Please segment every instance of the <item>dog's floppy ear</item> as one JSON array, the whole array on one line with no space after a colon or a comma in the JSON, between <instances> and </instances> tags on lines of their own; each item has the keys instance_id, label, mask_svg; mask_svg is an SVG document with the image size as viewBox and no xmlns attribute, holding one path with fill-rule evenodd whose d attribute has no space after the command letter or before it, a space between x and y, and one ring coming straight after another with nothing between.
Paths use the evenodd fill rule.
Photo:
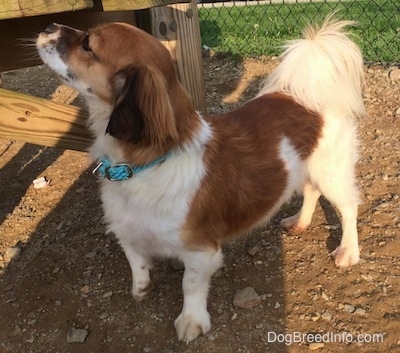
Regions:
<instances>
[{"instance_id":1,"label":"dog's floppy ear","mask_svg":"<svg viewBox=\"0 0 400 353\"><path fill-rule=\"evenodd\" d=\"M116 138L128 143L141 143L151 145L155 144L161 146L169 139L176 140L178 136L174 113L169 94L166 81L160 74L145 67L129 67L117 73L114 78L114 83L118 93L115 99L114 108L109 121L106 132Z\"/></svg>"}]
</instances>

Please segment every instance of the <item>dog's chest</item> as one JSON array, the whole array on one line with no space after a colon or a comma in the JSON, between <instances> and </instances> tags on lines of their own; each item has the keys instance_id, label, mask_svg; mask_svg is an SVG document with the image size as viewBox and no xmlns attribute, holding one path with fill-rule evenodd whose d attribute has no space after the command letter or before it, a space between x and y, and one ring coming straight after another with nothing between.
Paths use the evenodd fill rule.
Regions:
<instances>
[{"instance_id":1,"label":"dog's chest","mask_svg":"<svg viewBox=\"0 0 400 353\"><path fill-rule=\"evenodd\" d=\"M204 173L204 169L201 156L191 156L190 158L180 157L174 157L172 161L167 161L162 165L152 168L137 175L125 182L105 181L102 186L101 193L105 215L109 230L115 233L118 239L123 242L129 242L140 251L159 256L178 256L179 250L182 246L180 236L180 230L185 221L191 202L201 183Z\"/></svg>"}]
</instances>

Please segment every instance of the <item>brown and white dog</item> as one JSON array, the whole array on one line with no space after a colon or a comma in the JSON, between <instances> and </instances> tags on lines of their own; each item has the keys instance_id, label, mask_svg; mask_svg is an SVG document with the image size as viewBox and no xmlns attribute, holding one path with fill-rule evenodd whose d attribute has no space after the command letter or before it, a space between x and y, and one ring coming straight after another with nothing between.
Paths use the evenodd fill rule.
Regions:
<instances>
[{"instance_id":1,"label":"brown and white dog","mask_svg":"<svg viewBox=\"0 0 400 353\"><path fill-rule=\"evenodd\" d=\"M123 23L104 24L86 32L56 24L49 25L37 38L37 47L41 58L67 84L78 90L86 100L90 113L89 127L96 138L90 152L100 162L95 172L101 179L101 195L109 230L116 234L124 250L132 271L134 297L141 300L150 286L149 272L153 255L179 258L185 265L183 280L184 303L182 312L175 321L178 339L188 342L209 331L211 326L207 303L210 278L222 263L221 244L267 222L296 191L303 191L304 203L298 214L283 220L283 226L299 232L309 225L318 199L322 193L341 212L343 233L340 246L332 253L336 266L348 266L359 262L357 231L358 190L355 184L354 167L357 157L356 119L365 114L361 93L363 70L363 60L358 48L342 30L352 22L334 22L330 15L321 26L308 26L303 38L288 43L280 64L267 80L259 95L232 112L218 116L203 116L196 112L186 92L180 83L169 53L157 39L139 29Z\"/></svg>"}]
</instances>

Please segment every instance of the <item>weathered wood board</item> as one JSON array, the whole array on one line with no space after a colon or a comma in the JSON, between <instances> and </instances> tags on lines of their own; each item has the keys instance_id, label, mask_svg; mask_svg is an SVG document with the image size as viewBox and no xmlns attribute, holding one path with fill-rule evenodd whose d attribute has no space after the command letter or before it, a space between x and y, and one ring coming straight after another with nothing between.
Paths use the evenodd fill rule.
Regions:
<instances>
[{"instance_id":1,"label":"weathered wood board","mask_svg":"<svg viewBox=\"0 0 400 353\"><path fill-rule=\"evenodd\" d=\"M0 3L0 20L3 19L17 18L31 16L36 16L46 14L80 10L93 7L93 0L76 0L72 1L68 0L2 0Z\"/></svg>"},{"instance_id":2,"label":"weathered wood board","mask_svg":"<svg viewBox=\"0 0 400 353\"><path fill-rule=\"evenodd\" d=\"M87 123L88 113L82 109L69 105L65 105L53 102L49 100L34 97L2 89L0 89L0 138L5 138L11 140L17 140L45 146L84 151L90 146L91 138L90 134L86 126Z\"/></svg>"},{"instance_id":3,"label":"weathered wood board","mask_svg":"<svg viewBox=\"0 0 400 353\"><path fill-rule=\"evenodd\" d=\"M118 0L102 0L102 4L104 11L128 10L132 10L145 9L155 7L162 6L170 4L190 2L190 0Z\"/></svg>"},{"instance_id":4,"label":"weathered wood board","mask_svg":"<svg viewBox=\"0 0 400 353\"><path fill-rule=\"evenodd\" d=\"M0 20L4 19L17 18L50 14L75 11L86 9L92 9L106 11L111 11L134 10L145 9L174 3L185 2L190 2L190 0L72 0L1 0L0 5Z\"/></svg>"}]
</instances>

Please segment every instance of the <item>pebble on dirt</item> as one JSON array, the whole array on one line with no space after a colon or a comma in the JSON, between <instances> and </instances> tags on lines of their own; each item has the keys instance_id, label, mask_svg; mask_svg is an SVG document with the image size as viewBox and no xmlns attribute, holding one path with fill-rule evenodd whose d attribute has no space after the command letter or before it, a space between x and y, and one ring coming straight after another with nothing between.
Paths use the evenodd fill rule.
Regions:
<instances>
[{"instance_id":1,"label":"pebble on dirt","mask_svg":"<svg viewBox=\"0 0 400 353\"><path fill-rule=\"evenodd\" d=\"M258 305L262 302L261 298L252 287L245 287L247 288L237 290L234 297L233 301L233 305L237 307L245 308L246 309L250 309Z\"/></svg>"},{"instance_id":2,"label":"pebble on dirt","mask_svg":"<svg viewBox=\"0 0 400 353\"><path fill-rule=\"evenodd\" d=\"M358 315L365 315L366 313L365 309L361 308L357 308L354 313Z\"/></svg>"},{"instance_id":3,"label":"pebble on dirt","mask_svg":"<svg viewBox=\"0 0 400 353\"><path fill-rule=\"evenodd\" d=\"M344 310L347 312L352 313L354 312L355 308L354 306L349 304L345 304L344 306Z\"/></svg>"},{"instance_id":4,"label":"pebble on dirt","mask_svg":"<svg viewBox=\"0 0 400 353\"><path fill-rule=\"evenodd\" d=\"M321 316L322 319L328 321L330 321L332 319L332 315L328 312L324 312Z\"/></svg>"},{"instance_id":5,"label":"pebble on dirt","mask_svg":"<svg viewBox=\"0 0 400 353\"><path fill-rule=\"evenodd\" d=\"M88 334L88 330L84 329L77 329L73 327L70 327L67 334L67 343L84 343L86 339Z\"/></svg>"}]
</instances>

